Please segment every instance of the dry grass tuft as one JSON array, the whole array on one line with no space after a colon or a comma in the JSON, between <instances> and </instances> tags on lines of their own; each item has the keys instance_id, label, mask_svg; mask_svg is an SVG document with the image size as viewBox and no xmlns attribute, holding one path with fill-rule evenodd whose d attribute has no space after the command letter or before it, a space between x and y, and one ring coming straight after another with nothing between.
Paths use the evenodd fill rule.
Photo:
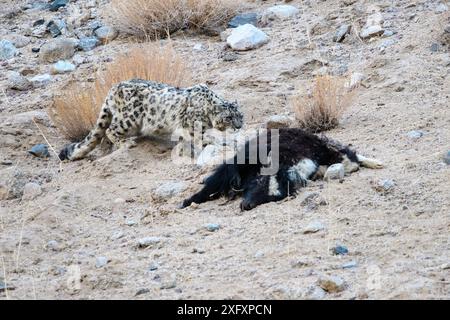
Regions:
<instances>
[{"instance_id":1,"label":"dry grass tuft","mask_svg":"<svg viewBox=\"0 0 450 320\"><path fill-rule=\"evenodd\" d=\"M86 136L95 124L102 105L111 87L119 82L136 78L155 81L182 87L192 85L191 71L182 58L176 53L171 45L159 46L155 44L147 44L131 49L128 53L117 57L111 64L107 65L105 70L99 72L93 85L87 86L77 85L65 91L54 99L53 103L49 110L49 114L53 122L66 138L72 141L78 141Z\"/></svg>"},{"instance_id":2,"label":"dry grass tuft","mask_svg":"<svg viewBox=\"0 0 450 320\"><path fill-rule=\"evenodd\" d=\"M295 114L301 128L309 132L315 133L331 129L337 127L340 119L343 113L351 104L353 97L353 93L346 89L346 80L340 77L326 76L317 76L312 91L311 95L301 95L295 96L292 102Z\"/></svg>"},{"instance_id":3,"label":"dry grass tuft","mask_svg":"<svg viewBox=\"0 0 450 320\"><path fill-rule=\"evenodd\" d=\"M130 34L142 38L155 38L167 36L176 31L185 28L201 30L214 28L223 24L234 14L236 13L239 7L239 2L232 0L130 0L126 1L120 0L112 0L112 8L115 26L123 33Z\"/></svg>"}]
</instances>

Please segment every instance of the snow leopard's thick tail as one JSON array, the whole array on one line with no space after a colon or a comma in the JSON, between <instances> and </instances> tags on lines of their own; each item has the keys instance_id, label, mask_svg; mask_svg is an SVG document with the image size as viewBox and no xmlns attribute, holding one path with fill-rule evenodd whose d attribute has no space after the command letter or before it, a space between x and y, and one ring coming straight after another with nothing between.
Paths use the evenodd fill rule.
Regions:
<instances>
[{"instance_id":1,"label":"snow leopard's thick tail","mask_svg":"<svg viewBox=\"0 0 450 320\"><path fill-rule=\"evenodd\" d=\"M78 143L74 143L66 145L60 152L59 157L62 160L68 159L69 160L77 160L83 158L99 144L104 136L106 131L109 127L111 123L112 119L112 114L111 109L109 105L110 101L108 98L103 105L97 121L95 127L91 131L82 141Z\"/></svg>"}]
</instances>

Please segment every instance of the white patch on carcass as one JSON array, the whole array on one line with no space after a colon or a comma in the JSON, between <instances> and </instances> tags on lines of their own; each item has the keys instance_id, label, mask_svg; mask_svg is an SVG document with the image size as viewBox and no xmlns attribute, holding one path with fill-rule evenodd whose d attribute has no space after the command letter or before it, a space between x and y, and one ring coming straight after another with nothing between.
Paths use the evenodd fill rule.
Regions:
<instances>
[{"instance_id":1,"label":"white patch on carcass","mask_svg":"<svg viewBox=\"0 0 450 320\"><path fill-rule=\"evenodd\" d=\"M288 169L289 180L297 182L301 182L300 180L306 181L310 178L312 174L316 172L317 168L316 164L313 160L309 159L306 158L301 160L295 165Z\"/></svg>"},{"instance_id":2,"label":"white patch on carcass","mask_svg":"<svg viewBox=\"0 0 450 320\"><path fill-rule=\"evenodd\" d=\"M281 194L279 189L279 185L276 176L272 175L270 178L269 183L269 193L268 191L269 196L278 196Z\"/></svg>"}]
</instances>

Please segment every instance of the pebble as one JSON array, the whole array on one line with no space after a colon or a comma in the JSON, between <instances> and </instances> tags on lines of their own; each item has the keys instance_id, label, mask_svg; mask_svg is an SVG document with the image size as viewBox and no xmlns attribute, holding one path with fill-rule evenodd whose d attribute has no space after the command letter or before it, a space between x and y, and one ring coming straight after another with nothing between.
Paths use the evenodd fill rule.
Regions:
<instances>
[{"instance_id":1,"label":"pebble","mask_svg":"<svg viewBox=\"0 0 450 320\"><path fill-rule=\"evenodd\" d=\"M97 28L94 32L95 34L102 44L104 44L113 41L118 35L118 31L112 27L106 26L102 26L104 27Z\"/></svg>"},{"instance_id":2,"label":"pebble","mask_svg":"<svg viewBox=\"0 0 450 320\"><path fill-rule=\"evenodd\" d=\"M367 39L375 36L379 36L383 34L384 33L384 29L379 25L373 25L375 26L370 26L365 28L361 31L360 36L363 39Z\"/></svg>"},{"instance_id":3,"label":"pebble","mask_svg":"<svg viewBox=\"0 0 450 320\"><path fill-rule=\"evenodd\" d=\"M28 152L34 156L42 158L46 158L50 157L50 152L49 154L48 146L45 144L36 144L38 145L34 145Z\"/></svg>"},{"instance_id":4,"label":"pebble","mask_svg":"<svg viewBox=\"0 0 450 320\"><path fill-rule=\"evenodd\" d=\"M386 192L390 191L395 187L395 183L393 180L389 179L385 179L383 180L379 180L377 186L376 185L376 190L380 192Z\"/></svg>"},{"instance_id":5,"label":"pebble","mask_svg":"<svg viewBox=\"0 0 450 320\"><path fill-rule=\"evenodd\" d=\"M22 48L26 46L31 42L30 38L22 35L13 35L9 37L9 41L11 41L15 48Z\"/></svg>"},{"instance_id":6,"label":"pebble","mask_svg":"<svg viewBox=\"0 0 450 320\"><path fill-rule=\"evenodd\" d=\"M32 83L25 77L20 74L20 73L13 71L8 74L8 88L15 90L21 91L25 91L31 88L32 88Z\"/></svg>"},{"instance_id":7,"label":"pebble","mask_svg":"<svg viewBox=\"0 0 450 320\"><path fill-rule=\"evenodd\" d=\"M55 38L64 33L65 33L66 29L66 23L62 20L58 19L54 19L47 23L46 30Z\"/></svg>"},{"instance_id":8,"label":"pebble","mask_svg":"<svg viewBox=\"0 0 450 320\"><path fill-rule=\"evenodd\" d=\"M70 0L54 0L50 5L49 10L52 11L56 11L60 8L65 6L69 1Z\"/></svg>"},{"instance_id":9,"label":"pebble","mask_svg":"<svg viewBox=\"0 0 450 320\"><path fill-rule=\"evenodd\" d=\"M15 287L8 284L8 285L4 283L4 282L0 280L0 292L3 292L9 290L15 290Z\"/></svg>"},{"instance_id":10,"label":"pebble","mask_svg":"<svg viewBox=\"0 0 450 320\"><path fill-rule=\"evenodd\" d=\"M450 165L450 151L448 151L444 156L443 161L444 159L444 162L448 165Z\"/></svg>"},{"instance_id":11,"label":"pebble","mask_svg":"<svg viewBox=\"0 0 450 320\"><path fill-rule=\"evenodd\" d=\"M138 245L140 248L144 248L148 247L153 246L161 242L161 239L158 237L146 237L138 240Z\"/></svg>"},{"instance_id":12,"label":"pebble","mask_svg":"<svg viewBox=\"0 0 450 320\"><path fill-rule=\"evenodd\" d=\"M333 38L333 41L336 42L342 42L345 38L346 35L350 33L351 29L351 25L345 24L341 26L340 26Z\"/></svg>"},{"instance_id":13,"label":"pebble","mask_svg":"<svg viewBox=\"0 0 450 320\"><path fill-rule=\"evenodd\" d=\"M30 80L34 87L37 88L43 87L50 83L52 79L52 76L49 74L41 74L43 75L38 75L31 78Z\"/></svg>"},{"instance_id":14,"label":"pebble","mask_svg":"<svg viewBox=\"0 0 450 320\"><path fill-rule=\"evenodd\" d=\"M269 41L269 37L262 31L251 24L245 24L233 29L230 36L227 39L227 43L233 50L242 51L254 49L260 47L265 44Z\"/></svg>"},{"instance_id":15,"label":"pebble","mask_svg":"<svg viewBox=\"0 0 450 320\"><path fill-rule=\"evenodd\" d=\"M324 180L328 181L332 179L337 179L341 180L344 179L345 173L345 169L343 164L341 163L337 163L328 167L328 168L324 176Z\"/></svg>"},{"instance_id":16,"label":"pebble","mask_svg":"<svg viewBox=\"0 0 450 320\"><path fill-rule=\"evenodd\" d=\"M49 240L46 246L46 248L51 250L54 251L60 251L61 249L61 247L58 241L54 240L50 240L50 242Z\"/></svg>"},{"instance_id":17,"label":"pebble","mask_svg":"<svg viewBox=\"0 0 450 320\"><path fill-rule=\"evenodd\" d=\"M150 290L146 288L141 288L143 289L139 289L136 293L135 296L137 296L151 292L150 291Z\"/></svg>"},{"instance_id":18,"label":"pebble","mask_svg":"<svg viewBox=\"0 0 450 320\"><path fill-rule=\"evenodd\" d=\"M30 182L26 184L25 184L23 192L22 200L32 200L34 199L42 193L42 189L40 185L36 183Z\"/></svg>"},{"instance_id":19,"label":"pebble","mask_svg":"<svg viewBox=\"0 0 450 320\"><path fill-rule=\"evenodd\" d=\"M60 60L52 66L51 71L54 74L59 74L68 73L74 71L76 68L76 66L68 61L66 61Z\"/></svg>"},{"instance_id":20,"label":"pebble","mask_svg":"<svg viewBox=\"0 0 450 320\"><path fill-rule=\"evenodd\" d=\"M205 229L211 232L214 232L220 229L220 225L215 223L209 223L205 225Z\"/></svg>"},{"instance_id":21,"label":"pebble","mask_svg":"<svg viewBox=\"0 0 450 320\"><path fill-rule=\"evenodd\" d=\"M311 286L309 287L308 287L302 297L306 299L313 300L322 300L326 295L326 291L321 288L322 287L316 286Z\"/></svg>"},{"instance_id":22,"label":"pebble","mask_svg":"<svg viewBox=\"0 0 450 320\"><path fill-rule=\"evenodd\" d=\"M348 85L350 89L353 89L360 85L365 78L365 76L363 73L355 72L353 73L352 73L350 78L349 85Z\"/></svg>"},{"instance_id":23,"label":"pebble","mask_svg":"<svg viewBox=\"0 0 450 320\"><path fill-rule=\"evenodd\" d=\"M235 28L241 25L250 24L257 26L258 20L258 15L255 13L251 12L249 13L245 13L237 15L231 19L227 26L230 28Z\"/></svg>"},{"instance_id":24,"label":"pebble","mask_svg":"<svg viewBox=\"0 0 450 320\"><path fill-rule=\"evenodd\" d=\"M341 292L345 289L346 285L345 281L341 277L335 276L325 276L327 277L322 277L318 279L318 285L324 290L329 293Z\"/></svg>"},{"instance_id":25,"label":"pebble","mask_svg":"<svg viewBox=\"0 0 450 320\"><path fill-rule=\"evenodd\" d=\"M148 270L150 271L154 271L158 269L159 267L159 266L156 262L152 262L154 263L151 263Z\"/></svg>"},{"instance_id":26,"label":"pebble","mask_svg":"<svg viewBox=\"0 0 450 320\"><path fill-rule=\"evenodd\" d=\"M417 139L421 138L424 134L424 132L420 130L412 130L407 133L407 136L412 139Z\"/></svg>"},{"instance_id":27,"label":"pebble","mask_svg":"<svg viewBox=\"0 0 450 320\"><path fill-rule=\"evenodd\" d=\"M357 267L357 262L355 261L349 261L351 262L344 263L342 266L343 269L348 269Z\"/></svg>"},{"instance_id":28,"label":"pebble","mask_svg":"<svg viewBox=\"0 0 450 320\"><path fill-rule=\"evenodd\" d=\"M315 233L325 229L325 226L319 221L311 221L303 231L304 235L305 234Z\"/></svg>"},{"instance_id":29,"label":"pebble","mask_svg":"<svg viewBox=\"0 0 450 320\"><path fill-rule=\"evenodd\" d=\"M124 235L124 232L120 231L117 231L113 233L110 237L111 240L117 240L123 237L124 237L125 233Z\"/></svg>"},{"instance_id":30,"label":"pebble","mask_svg":"<svg viewBox=\"0 0 450 320\"><path fill-rule=\"evenodd\" d=\"M443 13L447 11L448 11L448 6L443 3L441 3L435 8L435 12L438 13Z\"/></svg>"},{"instance_id":31,"label":"pebble","mask_svg":"<svg viewBox=\"0 0 450 320\"><path fill-rule=\"evenodd\" d=\"M78 44L78 46L81 50L86 51L90 51L92 50L99 45L100 41L95 37L83 37L85 38L81 38Z\"/></svg>"},{"instance_id":32,"label":"pebble","mask_svg":"<svg viewBox=\"0 0 450 320\"><path fill-rule=\"evenodd\" d=\"M12 58L17 54L17 50L16 48L11 41L7 40L0 40L0 60L7 60Z\"/></svg>"},{"instance_id":33,"label":"pebble","mask_svg":"<svg viewBox=\"0 0 450 320\"><path fill-rule=\"evenodd\" d=\"M347 247L340 245L338 245L330 249L331 253L334 255L344 255L349 253L347 252L349 252Z\"/></svg>"},{"instance_id":34,"label":"pebble","mask_svg":"<svg viewBox=\"0 0 450 320\"><path fill-rule=\"evenodd\" d=\"M101 256L96 258L96 262L95 264L96 268L101 268L107 265L109 261L108 262L108 258Z\"/></svg>"}]
</instances>

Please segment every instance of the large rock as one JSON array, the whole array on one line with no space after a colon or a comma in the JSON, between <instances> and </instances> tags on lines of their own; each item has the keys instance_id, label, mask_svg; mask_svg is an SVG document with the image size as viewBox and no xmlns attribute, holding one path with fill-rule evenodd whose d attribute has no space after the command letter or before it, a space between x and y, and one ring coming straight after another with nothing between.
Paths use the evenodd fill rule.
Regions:
<instances>
[{"instance_id":1,"label":"large rock","mask_svg":"<svg viewBox=\"0 0 450 320\"><path fill-rule=\"evenodd\" d=\"M52 81L52 76L49 74L43 74L41 75L37 75L31 78L30 80L34 87L37 88L43 87Z\"/></svg>"},{"instance_id":2,"label":"large rock","mask_svg":"<svg viewBox=\"0 0 450 320\"><path fill-rule=\"evenodd\" d=\"M53 63L59 60L63 60L72 58L75 53L75 49L78 45L78 41L74 39L62 38L60 39L56 39L48 42L41 47L40 53L40 57L41 61L49 63Z\"/></svg>"},{"instance_id":3,"label":"large rock","mask_svg":"<svg viewBox=\"0 0 450 320\"><path fill-rule=\"evenodd\" d=\"M382 26L383 24L383 18L381 14L382 13L374 13L368 17L365 25L362 29L360 33L360 37L363 39L367 39L375 36L379 36L383 34L384 30Z\"/></svg>"},{"instance_id":4,"label":"large rock","mask_svg":"<svg viewBox=\"0 0 450 320\"><path fill-rule=\"evenodd\" d=\"M234 29L231 34L227 39L227 43L231 48L235 50L242 51L254 49L259 47L265 44L269 41L269 37L262 31L254 26L250 24L245 24Z\"/></svg>"},{"instance_id":5,"label":"large rock","mask_svg":"<svg viewBox=\"0 0 450 320\"><path fill-rule=\"evenodd\" d=\"M11 41L7 40L0 40L0 60L7 60L12 58L17 54L17 50L16 48Z\"/></svg>"},{"instance_id":6,"label":"large rock","mask_svg":"<svg viewBox=\"0 0 450 320\"><path fill-rule=\"evenodd\" d=\"M78 46L78 47L84 51L88 51L92 50L98 45L100 41L95 37L83 37L85 38L81 38L79 43Z\"/></svg>"},{"instance_id":7,"label":"large rock","mask_svg":"<svg viewBox=\"0 0 450 320\"><path fill-rule=\"evenodd\" d=\"M277 5L267 9L264 14L264 18L272 20L275 19L279 19L283 20L291 18L295 16L299 13L299 9L293 6L289 5Z\"/></svg>"},{"instance_id":8,"label":"large rock","mask_svg":"<svg viewBox=\"0 0 450 320\"><path fill-rule=\"evenodd\" d=\"M324 290L329 293L341 292L345 289L346 285L345 281L341 278L337 276L332 276L328 277L322 277L318 279L318 285Z\"/></svg>"},{"instance_id":9,"label":"large rock","mask_svg":"<svg viewBox=\"0 0 450 320\"><path fill-rule=\"evenodd\" d=\"M8 76L8 87L11 89L15 90L24 91L29 89L32 88L32 83L19 73L17 72L10 72Z\"/></svg>"},{"instance_id":10,"label":"large rock","mask_svg":"<svg viewBox=\"0 0 450 320\"><path fill-rule=\"evenodd\" d=\"M343 24L345 25L341 25L336 32L335 36L333 37L333 41L336 42L341 42L345 39L346 35L350 33L351 29L351 25L347 24Z\"/></svg>"},{"instance_id":11,"label":"large rock","mask_svg":"<svg viewBox=\"0 0 450 320\"><path fill-rule=\"evenodd\" d=\"M107 26L103 26L95 30L95 34L102 44L104 44L110 42L116 38L117 38L118 34L118 31L112 27Z\"/></svg>"}]
</instances>

